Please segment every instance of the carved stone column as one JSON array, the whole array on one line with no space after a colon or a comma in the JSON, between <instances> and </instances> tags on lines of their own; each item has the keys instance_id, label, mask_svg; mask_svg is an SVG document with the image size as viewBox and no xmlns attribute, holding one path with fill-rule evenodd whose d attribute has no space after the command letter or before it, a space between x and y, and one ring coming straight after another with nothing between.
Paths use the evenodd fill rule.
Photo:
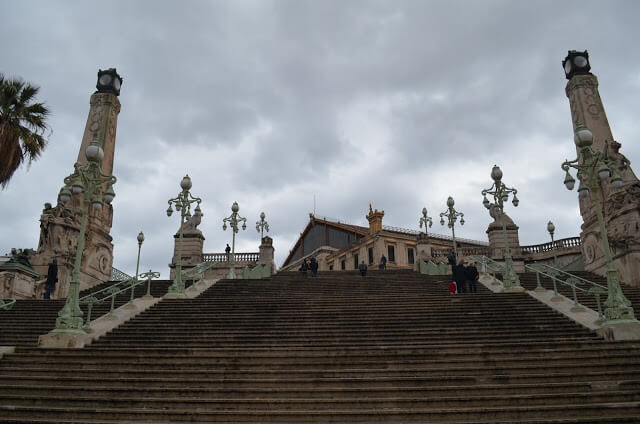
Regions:
<instances>
[{"instance_id":1,"label":"carved stone column","mask_svg":"<svg viewBox=\"0 0 640 424\"><path fill-rule=\"evenodd\" d=\"M592 148L596 151L603 152L606 158L615 162L624 186L618 190L613 190L608 180L601 184L601 198L606 229L612 250L614 262L621 274L622 282L640 287L640 183L630 166L630 161L620 152L621 144L614 140L599 92L597 77L589 72L591 68L588 59L587 52L571 51L563 63L574 62L577 56L585 57L586 64L581 68L566 66L565 71L568 81L565 91L570 103L572 122L574 130L578 124L583 124L590 129L594 137ZM582 241L582 249L586 270L604 275L606 266L600 233L594 206L590 196L584 199L579 199L580 212L583 219L580 236Z\"/></svg>"},{"instance_id":2,"label":"carved stone column","mask_svg":"<svg viewBox=\"0 0 640 424\"><path fill-rule=\"evenodd\" d=\"M40 219L40 239L38 248L32 260L33 267L39 274L46 274L48 265L54 257L58 259L59 282L52 297L58 298L66 296L70 280L82 212L82 196L74 196L66 205L58 204L54 207L46 203ZM113 246L110 234L114 208L106 202L101 210L90 209L86 234L86 242L80 272L80 290L86 289L110 279L113 257ZM112 174L116 139L117 119L121 106L118 97L113 93L96 92L91 96L89 113L77 159L76 164L86 164L85 149L94 138L101 143L104 151L102 169L105 174Z\"/></svg>"}]
</instances>

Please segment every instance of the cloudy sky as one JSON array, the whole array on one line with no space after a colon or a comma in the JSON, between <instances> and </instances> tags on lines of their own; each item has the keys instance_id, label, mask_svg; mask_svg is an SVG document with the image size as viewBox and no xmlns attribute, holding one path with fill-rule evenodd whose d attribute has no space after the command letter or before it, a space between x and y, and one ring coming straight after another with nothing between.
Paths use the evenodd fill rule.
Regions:
<instances>
[{"instance_id":1,"label":"cloudy sky","mask_svg":"<svg viewBox=\"0 0 640 424\"><path fill-rule=\"evenodd\" d=\"M38 97L52 109L50 142L41 160L19 170L0 197L0 254L14 247L37 247L42 205L54 201L76 158L99 68L115 67L124 78L115 157L116 193L112 234L115 246L115 267L134 273L138 230L146 234L140 267L158 269L167 277L178 218L165 216L168 198L178 195L180 178L187 173L193 178L193 193L203 198L205 252L221 252L232 235L221 226L234 200L250 225L238 235L237 251L257 251L259 237L254 227L260 212L265 210L275 244L277 265L281 265L315 208L316 214L363 226L369 203L385 212L384 224L416 229L423 205L433 217L445 209L446 196L452 195L467 224L455 232L461 237L486 240L485 230L491 219L481 203L481 189L489 186L492 164L501 165L506 183L519 189L520 207L507 211L519 225L522 245L547 242L546 222L555 222L557 239L578 235L581 221L575 192L565 190L560 162L575 156L569 108L561 62L569 49L588 49L615 139L622 143L622 152L635 164L640 152L632 126L640 105L640 58L633 40L640 40L640 2L632 1L301 1L3 1L0 17L0 73L25 79L42 87ZM436 220L432 232L448 233Z\"/></svg>"}]
</instances>

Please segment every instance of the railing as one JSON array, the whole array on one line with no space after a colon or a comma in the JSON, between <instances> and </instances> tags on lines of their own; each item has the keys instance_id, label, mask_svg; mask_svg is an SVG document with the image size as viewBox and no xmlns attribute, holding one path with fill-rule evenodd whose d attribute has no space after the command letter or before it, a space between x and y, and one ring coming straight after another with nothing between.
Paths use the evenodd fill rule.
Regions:
<instances>
[{"instance_id":1,"label":"railing","mask_svg":"<svg viewBox=\"0 0 640 424\"><path fill-rule=\"evenodd\" d=\"M203 262L199 264L194 267L187 270L182 273L182 281L193 280L195 283L196 277L198 280L197 284L204 280L204 276L206 271L214 266L216 262L214 260L209 262Z\"/></svg>"},{"instance_id":2,"label":"railing","mask_svg":"<svg viewBox=\"0 0 640 424\"><path fill-rule=\"evenodd\" d=\"M577 247L581 246L581 241L580 237L572 237L564 239L554 240L555 241L536 245L520 246L522 254L531 254L547 252L551 252L555 250L568 249L573 247Z\"/></svg>"},{"instance_id":3,"label":"railing","mask_svg":"<svg viewBox=\"0 0 640 424\"><path fill-rule=\"evenodd\" d=\"M570 310L573 312L581 312L585 311L585 307L579 303L577 293L580 292L594 296L598 312L598 318L595 323L598 324L605 322L605 317L603 313L600 296L607 293L607 288L602 285L572 274L549 265L539 263L529 264L524 266L526 270L536 273L536 287L535 291L547 291L541 284L540 277L546 277L552 281L554 294L551 300L555 302L564 300L558 292L558 284L571 288L574 305ZM493 277L495 283L495 273L502 273L503 269L503 265L489 258L482 256L478 256L473 259L478 262L482 263L482 268L489 270Z\"/></svg>"},{"instance_id":4,"label":"railing","mask_svg":"<svg viewBox=\"0 0 640 424\"><path fill-rule=\"evenodd\" d=\"M232 253L203 253L203 262L226 262L230 261ZM256 262L259 260L260 254L259 252L253 252L249 253L235 253L235 262Z\"/></svg>"},{"instance_id":5,"label":"railing","mask_svg":"<svg viewBox=\"0 0 640 424\"><path fill-rule=\"evenodd\" d=\"M110 281L123 281L128 280L132 278L133 277L123 272L114 267L112 267Z\"/></svg>"},{"instance_id":6,"label":"railing","mask_svg":"<svg viewBox=\"0 0 640 424\"><path fill-rule=\"evenodd\" d=\"M114 312L116 296L130 290L131 295L129 304L133 305L135 287L147 283L147 290L146 295L142 298L151 298L150 289L152 279L161 276L156 272L151 271L139 275L144 278L139 281L135 276L123 281L118 281L110 286L85 296L79 299L79 303L87 306L87 315L84 329L89 331L92 311L94 305L110 300L110 310L106 315L111 318L115 318Z\"/></svg>"},{"instance_id":7,"label":"railing","mask_svg":"<svg viewBox=\"0 0 640 424\"><path fill-rule=\"evenodd\" d=\"M16 299L14 298L0 298L0 310L11 310L15 303L16 303Z\"/></svg>"},{"instance_id":8,"label":"railing","mask_svg":"<svg viewBox=\"0 0 640 424\"><path fill-rule=\"evenodd\" d=\"M458 257L471 256L487 256L490 252L490 247L457 247ZM436 249L432 248L431 253L432 257L436 258L439 257L447 257L451 249L449 248L440 249Z\"/></svg>"}]
</instances>

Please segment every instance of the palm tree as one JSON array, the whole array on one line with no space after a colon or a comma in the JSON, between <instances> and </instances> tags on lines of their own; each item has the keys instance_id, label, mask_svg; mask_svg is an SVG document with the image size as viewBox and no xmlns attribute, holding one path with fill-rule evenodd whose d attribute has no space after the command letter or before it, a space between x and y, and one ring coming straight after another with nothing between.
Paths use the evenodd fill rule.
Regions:
<instances>
[{"instance_id":1,"label":"palm tree","mask_svg":"<svg viewBox=\"0 0 640 424\"><path fill-rule=\"evenodd\" d=\"M44 133L48 128L46 119L50 112L45 103L32 103L40 88L17 78L7 79L0 73L0 186L4 189L19 166L26 160L29 164L40 156L47 143Z\"/></svg>"}]
</instances>

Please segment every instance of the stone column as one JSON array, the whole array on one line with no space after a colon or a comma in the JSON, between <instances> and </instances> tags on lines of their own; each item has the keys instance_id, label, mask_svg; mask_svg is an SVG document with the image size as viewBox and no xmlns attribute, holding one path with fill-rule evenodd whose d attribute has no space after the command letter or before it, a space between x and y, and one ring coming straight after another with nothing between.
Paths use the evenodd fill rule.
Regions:
<instances>
[{"instance_id":1,"label":"stone column","mask_svg":"<svg viewBox=\"0 0 640 424\"><path fill-rule=\"evenodd\" d=\"M32 261L34 269L41 274L46 274L48 265L54 257L58 259L59 282L52 296L58 298L66 296L70 280L82 213L82 195L75 195L65 206L59 203L53 208L50 203L45 203L40 220L40 242ZM89 214L85 247L80 270L80 290L88 288L110 279L113 257L113 246L110 231L112 225L113 209L112 205L104 203L102 210L89 209ZM97 92L91 95L89 112L77 158L76 165L86 163L85 151L90 142L95 139L101 143L104 151L102 166L103 173L111 175L113 168L116 138L117 120L121 107L118 97L113 93Z\"/></svg>"},{"instance_id":2,"label":"stone column","mask_svg":"<svg viewBox=\"0 0 640 424\"><path fill-rule=\"evenodd\" d=\"M615 162L619 173L623 181L623 188L614 191L607 179L601 186L603 213L607 233L612 250L614 263L620 271L622 282L640 287L640 183L630 166L630 161L620 152L621 144L614 140L598 88L599 84L597 77L589 72L591 68L589 62L581 71L577 69L565 72L568 80L565 91L570 103L572 122L574 130L578 124L583 124L592 131L594 138L592 147L595 151L604 153L606 158ZM583 220L581 230L582 251L586 270L604 275L606 265L596 213L590 196L584 199L579 199L580 212ZM577 54L588 59L588 53L571 51L566 60L573 61Z\"/></svg>"}]
</instances>

